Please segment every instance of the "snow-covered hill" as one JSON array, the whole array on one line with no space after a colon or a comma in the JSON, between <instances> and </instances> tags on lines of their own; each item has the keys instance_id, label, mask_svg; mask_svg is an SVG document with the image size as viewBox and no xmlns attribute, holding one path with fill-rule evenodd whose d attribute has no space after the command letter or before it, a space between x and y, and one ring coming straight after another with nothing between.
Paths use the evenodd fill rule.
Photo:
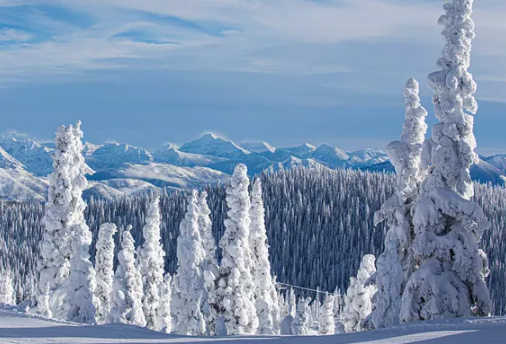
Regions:
<instances>
[{"instance_id":1,"label":"snow-covered hill","mask_svg":"<svg viewBox=\"0 0 506 344\"><path fill-rule=\"evenodd\" d=\"M116 324L95 326L53 321L19 312L8 310L0 310L0 343L24 344L31 343L88 344L125 343L147 344L152 343L202 343L225 344L230 343L253 344L351 344L397 344L420 343L451 344L504 343L506 336L506 318L501 317L443 320L414 323L380 330L328 336L246 336L224 337L188 337L165 334L133 326Z\"/></svg>"},{"instance_id":2,"label":"snow-covered hill","mask_svg":"<svg viewBox=\"0 0 506 344\"><path fill-rule=\"evenodd\" d=\"M83 153L88 164L96 173L89 179L93 181L85 195L98 197L115 198L125 195L134 195L156 187L165 187L172 189L198 188L207 184L213 184L225 181L237 163L243 163L247 165L249 173L253 175L266 171L273 171L296 167L294 166L364 169L379 171L393 171L392 167L384 151L376 149L367 149L355 151L345 151L323 143L317 148L307 143L295 147L277 148L265 142L245 141L238 144L211 133L180 146L168 144L153 152L124 143L107 143L99 146L86 141ZM46 175L52 171L52 160L51 155L54 145L50 143L39 143L32 139L15 134L1 136L0 143L3 152L0 156L0 198L14 200L41 199L45 197ZM482 157L482 161L471 169L473 180L503 185L506 178L506 155L496 155L491 157ZM117 178L117 182L110 181Z\"/></svg>"}]
</instances>

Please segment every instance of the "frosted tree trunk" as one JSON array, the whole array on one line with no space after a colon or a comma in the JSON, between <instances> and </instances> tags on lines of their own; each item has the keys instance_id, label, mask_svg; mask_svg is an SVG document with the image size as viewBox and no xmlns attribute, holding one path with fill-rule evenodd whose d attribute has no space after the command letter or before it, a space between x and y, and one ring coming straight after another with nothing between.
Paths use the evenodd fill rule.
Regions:
<instances>
[{"instance_id":1,"label":"frosted tree trunk","mask_svg":"<svg viewBox=\"0 0 506 344\"><path fill-rule=\"evenodd\" d=\"M97 300L96 317L98 322L102 322L106 321L109 315L111 306L111 297L113 290L113 282L114 272L113 268L114 260L114 249L115 247L113 235L117 232L116 224L105 223L100 226L96 247L95 264L97 286L95 290L95 295Z\"/></svg>"},{"instance_id":2,"label":"frosted tree trunk","mask_svg":"<svg viewBox=\"0 0 506 344\"><path fill-rule=\"evenodd\" d=\"M82 141L83 134L80 128L80 122L74 127L70 126L73 134L73 143L72 147L73 155L70 171L71 183L71 193L73 210L70 220L67 224L70 232L69 236L71 243L70 273L67 291L67 301L68 307L67 320L75 322L90 323L94 323L96 310L95 305L97 302L94 297L94 293L96 286L95 275L95 271L90 261L89 249L92 242L92 235L90 230L85 221L84 214L86 204L82 198L83 191L87 186L87 178L84 176L92 171L85 163L82 153L83 148Z\"/></svg>"},{"instance_id":3,"label":"frosted tree trunk","mask_svg":"<svg viewBox=\"0 0 506 344\"><path fill-rule=\"evenodd\" d=\"M122 234L122 240L121 245L122 249L118 254L118 265L114 276L111 315L111 321L116 322L141 326L145 326L146 322L142 306L142 278L135 264L135 250L133 237L130 232L131 225Z\"/></svg>"},{"instance_id":4,"label":"frosted tree trunk","mask_svg":"<svg viewBox=\"0 0 506 344\"><path fill-rule=\"evenodd\" d=\"M219 275L219 269L216 257L216 245L212 230L212 224L210 216L211 212L207 202L207 191L202 191L198 200L199 216L198 220L200 232L205 252L205 256L202 264L202 268L204 279L204 287L206 296L204 299L202 305L202 309L206 322L206 331L208 335L215 335L216 320L218 319L219 298L216 292L216 285Z\"/></svg>"},{"instance_id":5,"label":"frosted tree trunk","mask_svg":"<svg viewBox=\"0 0 506 344\"><path fill-rule=\"evenodd\" d=\"M160 309L160 292L164 279L164 261L165 253L161 241L160 227L161 223L159 204L159 199L157 196L148 206L145 222L143 229L143 244L138 250L138 268L142 276L143 288L143 295L142 299L143 309L148 328L155 330L161 329L158 317Z\"/></svg>"},{"instance_id":6,"label":"frosted tree trunk","mask_svg":"<svg viewBox=\"0 0 506 344\"><path fill-rule=\"evenodd\" d=\"M161 332L170 333L172 332L171 299L172 301L172 279L169 273L166 273L164 277L164 281L161 287L161 302L159 310L159 315L158 315Z\"/></svg>"},{"instance_id":7,"label":"frosted tree trunk","mask_svg":"<svg viewBox=\"0 0 506 344\"><path fill-rule=\"evenodd\" d=\"M421 162L421 154L427 128L425 121L428 112L420 105L419 90L419 83L411 78L407 83L404 92L406 108L402 135L400 141L391 142L387 148L388 156L396 171L396 193L383 204L381 209L375 213L375 224L385 220L389 228L385 240L385 251L378 257L376 280L378 291L375 297L375 308L371 318L375 328L389 327L399 323L401 300L405 285L414 268L410 247L412 243L414 234L414 228L411 210L418 194L419 186L424 174Z\"/></svg>"},{"instance_id":8,"label":"frosted tree trunk","mask_svg":"<svg viewBox=\"0 0 506 344\"><path fill-rule=\"evenodd\" d=\"M222 250L222 259L220 269L220 278L217 292L220 299L220 309L227 334L231 335L238 334L254 334L258 326L258 318L256 313L254 295L255 288L251 274L252 263L251 258L251 251L249 245L250 219L250 200L248 192L249 182L246 165L238 164L235 169L230 184L227 188L226 200L228 208L228 217L225 221L225 231L220 241L220 246Z\"/></svg>"},{"instance_id":9,"label":"frosted tree trunk","mask_svg":"<svg viewBox=\"0 0 506 344\"><path fill-rule=\"evenodd\" d=\"M424 146L424 163L428 168L428 175L421 186L421 193L414 208L414 227L415 237L412 247L414 257L420 266L411 276L407 284L402 299L401 318L404 322L442 318L461 317L472 315L489 315L491 307L489 293L484 280L489 273L487 257L478 246L484 231L489 224L481 208L470 199L473 195L473 187L470 176L470 166L478 161L475 151L476 141L473 132L474 117L464 111L476 114L477 104L473 95L476 90L476 84L468 70L470 65L471 43L474 36L474 24L471 18L473 0L451 0L444 3L445 14L440 17L439 22L443 27L444 48L437 64L440 70L429 75L429 87L434 90L433 102L438 123L433 127L432 136Z\"/></svg>"},{"instance_id":10,"label":"frosted tree trunk","mask_svg":"<svg viewBox=\"0 0 506 344\"><path fill-rule=\"evenodd\" d=\"M374 264L375 263L375 259L373 255L365 255L362 260L356 278L352 277L350 279L350 285L345 296L345 304L343 312L341 316L341 322L343 323L345 332L355 332L364 330L362 323L369 315L372 310L372 299L376 291L376 285L367 285L367 282L376 271Z\"/></svg>"},{"instance_id":11,"label":"frosted tree trunk","mask_svg":"<svg viewBox=\"0 0 506 344\"><path fill-rule=\"evenodd\" d=\"M249 241L252 257L252 268L251 272L255 288L255 303L259 324L257 332L260 334L274 334L279 332L279 320L280 316L279 303L275 286L271 273L271 266L269 260L269 256L265 223L264 205L262 198L262 188L260 179L257 178L252 188L250 216L251 220Z\"/></svg>"},{"instance_id":12,"label":"frosted tree trunk","mask_svg":"<svg viewBox=\"0 0 506 344\"><path fill-rule=\"evenodd\" d=\"M319 335L333 335L335 332L335 322L334 305L335 303L333 295L327 293L324 301L319 320L318 325L319 323Z\"/></svg>"},{"instance_id":13,"label":"frosted tree trunk","mask_svg":"<svg viewBox=\"0 0 506 344\"><path fill-rule=\"evenodd\" d=\"M194 189L190 195L186 214L180 225L180 233L177 246L178 267L174 280L174 293L172 297L172 312L174 316L175 322L174 332L182 335L204 335L206 332L206 323L201 308L204 298L207 297L204 287L204 278L202 268L202 264L206 255L200 234L199 224L198 194Z\"/></svg>"}]
</instances>

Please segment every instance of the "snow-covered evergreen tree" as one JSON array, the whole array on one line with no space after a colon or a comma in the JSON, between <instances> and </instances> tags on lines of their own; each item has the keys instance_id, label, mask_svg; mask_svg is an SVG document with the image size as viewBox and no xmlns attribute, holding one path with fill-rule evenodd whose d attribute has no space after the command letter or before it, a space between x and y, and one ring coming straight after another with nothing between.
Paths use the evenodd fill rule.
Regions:
<instances>
[{"instance_id":1,"label":"snow-covered evergreen tree","mask_svg":"<svg viewBox=\"0 0 506 344\"><path fill-rule=\"evenodd\" d=\"M265 224L264 205L262 198L262 188L260 179L257 178L252 188L250 216L251 220L249 241L252 257L252 275L255 288L255 298L256 308L259 324L257 331L260 334L274 334L279 332L279 321L280 313L276 290L271 273L271 266L269 260L269 256Z\"/></svg>"},{"instance_id":2,"label":"snow-covered evergreen tree","mask_svg":"<svg viewBox=\"0 0 506 344\"><path fill-rule=\"evenodd\" d=\"M404 92L406 108L405 118L401 140L392 142L387 147L388 156L396 171L396 193L384 203L381 209L375 213L375 224L386 220L389 227L385 240L385 251L378 257L376 281L378 291L375 297L375 308L371 319L375 328L389 327L399 323L399 316L402 294L406 283L414 268L410 249L414 233L411 210L416 199L423 174L421 159L422 147L427 129L425 122L427 111L420 105L419 90L419 84L415 79L409 79Z\"/></svg>"},{"instance_id":3,"label":"snow-covered evergreen tree","mask_svg":"<svg viewBox=\"0 0 506 344\"><path fill-rule=\"evenodd\" d=\"M308 335L310 328L310 310L309 299L301 298L297 304L296 312L295 316L291 325L291 331L293 335L303 336L304 335Z\"/></svg>"},{"instance_id":4,"label":"snow-covered evergreen tree","mask_svg":"<svg viewBox=\"0 0 506 344\"><path fill-rule=\"evenodd\" d=\"M219 269L216 257L216 245L212 230L212 224L210 216L211 212L207 200L207 193L205 190L200 193L198 201L199 216L198 221L201 236L205 252L205 256L202 263L202 268L204 280L205 297L202 304L202 309L206 322L206 330L208 335L214 335L215 333L216 320L218 319L219 298L216 292L216 283L219 276Z\"/></svg>"},{"instance_id":5,"label":"snow-covered evergreen tree","mask_svg":"<svg viewBox=\"0 0 506 344\"><path fill-rule=\"evenodd\" d=\"M352 277L350 279L350 284L345 297L345 304L343 312L341 316L341 321L344 326L345 332L354 332L363 330L362 322L368 317L372 310L372 299L376 291L376 285L367 285L367 282L376 271L374 264L375 264L375 257L372 255L365 255L362 260L356 278Z\"/></svg>"},{"instance_id":6,"label":"snow-covered evergreen tree","mask_svg":"<svg viewBox=\"0 0 506 344\"><path fill-rule=\"evenodd\" d=\"M322 307L318 324L319 324L319 335L331 335L335 334L335 318L334 309L335 303L333 295L327 293Z\"/></svg>"},{"instance_id":7,"label":"snow-covered evergreen tree","mask_svg":"<svg viewBox=\"0 0 506 344\"><path fill-rule=\"evenodd\" d=\"M0 273L0 304L10 305L14 305L16 304L14 288L13 283L12 276L10 271L6 269L2 269Z\"/></svg>"},{"instance_id":8,"label":"snow-covered evergreen tree","mask_svg":"<svg viewBox=\"0 0 506 344\"><path fill-rule=\"evenodd\" d=\"M90 246L92 242L92 235L88 226L85 221L84 212L86 205L82 197L83 191L88 185L85 175L93 172L85 163L82 153L83 148L82 141L83 134L80 128L80 122L78 122L75 127L70 126L73 138L70 148L73 153L71 161L70 172L71 186L70 190L72 199L71 203L73 208L71 216L67 224L70 233L69 238L71 247L70 268L70 272L66 298L66 302L68 306L67 320L75 322L91 323L95 322L95 315L96 311L95 307L96 301L94 294L96 286L95 275L95 271L90 261Z\"/></svg>"},{"instance_id":9,"label":"snow-covered evergreen tree","mask_svg":"<svg viewBox=\"0 0 506 344\"><path fill-rule=\"evenodd\" d=\"M142 276L143 288L143 295L142 300L144 315L147 323L147 327L154 330L160 330L161 326L158 319L158 315L160 310L160 291L164 278L164 261L165 253L161 241L160 227L161 223L159 205L159 199L157 196L148 206L145 222L143 229L143 242L142 246L138 248L138 254L137 258L138 268Z\"/></svg>"},{"instance_id":10,"label":"snow-covered evergreen tree","mask_svg":"<svg viewBox=\"0 0 506 344\"><path fill-rule=\"evenodd\" d=\"M200 234L199 224L198 194L194 189L189 196L186 216L181 223L177 249L178 265L177 271L174 280L174 292L172 298L172 312L175 321L174 332L183 335L204 335L206 332L206 324L202 310L203 299L206 297L204 286L204 278L202 268L202 264L206 255Z\"/></svg>"},{"instance_id":11,"label":"snow-covered evergreen tree","mask_svg":"<svg viewBox=\"0 0 506 344\"><path fill-rule=\"evenodd\" d=\"M130 225L122 234L122 239L121 244L122 250L118 252L118 265L115 272L113 286L113 290L111 314L111 321L141 326L145 326L146 322L142 305L142 279L140 273L137 268L135 262L135 253L134 240L130 232L132 227Z\"/></svg>"},{"instance_id":12,"label":"snow-covered evergreen tree","mask_svg":"<svg viewBox=\"0 0 506 344\"><path fill-rule=\"evenodd\" d=\"M252 263L251 258L251 251L249 245L250 217L250 200L248 192L249 182L246 165L238 164L235 168L230 184L226 190L226 200L228 208L228 217L225 221L225 231L220 241L220 246L222 250L222 258L220 268L220 278L217 292L221 302L220 307L225 325L227 334L252 334L256 332L258 325L258 318L256 313L254 295L255 288L251 274Z\"/></svg>"},{"instance_id":13,"label":"snow-covered evergreen tree","mask_svg":"<svg viewBox=\"0 0 506 344\"><path fill-rule=\"evenodd\" d=\"M164 277L164 281L161 287L161 297L160 304L159 313L158 317L161 331L168 333L172 332L171 299L172 301L172 279L170 274L166 273Z\"/></svg>"},{"instance_id":14,"label":"snow-covered evergreen tree","mask_svg":"<svg viewBox=\"0 0 506 344\"><path fill-rule=\"evenodd\" d=\"M53 156L53 166L54 170L49 176L48 198L45 208L45 215L43 219L44 230L40 245L40 254L37 264L38 283L36 293L36 298L40 312L47 317L66 318L65 298L66 294L66 284L70 269L71 246L69 238L71 234L70 227L74 224L73 217L78 209L72 194L75 151L76 147L73 127L59 126L56 132L55 145Z\"/></svg>"},{"instance_id":15,"label":"snow-covered evergreen tree","mask_svg":"<svg viewBox=\"0 0 506 344\"><path fill-rule=\"evenodd\" d=\"M444 3L445 14L440 17L439 22L443 27L444 48L437 64L441 70L429 75L429 87L435 91L433 99L436 117L440 122L433 127L432 136L424 146L423 158L429 172L421 187L421 193L415 206L413 219L415 237L412 247L414 257L419 264L419 268L411 275L403 294L400 318L405 322L421 320L489 314L492 307L488 290L484 280L489 273L486 255L478 246L484 230L488 227L488 222L480 206L472 201L473 187L470 176L470 166L478 161L475 151L476 141L473 132L473 116L467 113L476 114L477 104L473 96L477 86L469 72L472 39L475 37L474 24L471 18L473 0L449 0Z\"/></svg>"},{"instance_id":16,"label":"snow-covered evergreen tree","mask_svg":"<svg viewBox=\"0 0 506 344\"><path fill-rule=\"evenodd\" d=\"M102 322L106 320L109 315L111 306L111 298L113 291L113 285L114 271L113 267L114 263L114 249L115 247L113 235L117 232L117 228L115 224L105 223L100 226L96 247L95 264L97 286L95 290L95 295L97 300L96 317L98 322Z\"/></svg>"}]
</instances>

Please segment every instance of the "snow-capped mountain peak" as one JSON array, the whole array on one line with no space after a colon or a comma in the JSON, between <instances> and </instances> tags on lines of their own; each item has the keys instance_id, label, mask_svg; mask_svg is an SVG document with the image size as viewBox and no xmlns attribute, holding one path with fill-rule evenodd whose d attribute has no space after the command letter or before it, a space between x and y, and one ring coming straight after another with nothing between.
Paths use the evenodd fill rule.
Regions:
<instances>
[{"instance_id":1,"label":"snow-capped mountain peak","mask_svg":"<svg viewBox=\"0 0 506 344\"><path fill-rule=\"evenodd\" d=\"M103 168L117 167L128 163L133 164L139 164L152 161L153 159L150 153L144 149L133 146L123 143L106 143L98 148L91 154L87 160L87 163L95 170Z\"/></svg>"},{"instance_id":2,"label":"snow-capped mountain peak","mask_svg":"<svg viewBox=\"0 0 506 344\"><path fill-rule=\"evenodd\" d=\"M328 164L331 165L341 165L342 163L350 158L349 155L340 149L326 144L321 144L311 155L313 158Z\"/></svg>"},{"instance_id":3,"label":"snow-capped mountain peak","mask_svg":"<svg viewBox=\"0 0 506 344\"><path fill-rule=\"evenodd\" d=\"M200 138L184 144L179 150L183 152L204 155L209 155L217 157L234 158L241 158L249 154L250 152L240 147L233 142L223 139L212 133L208 133Z\"/></svg>"},{"instance_id":4,"label":"snow-capped mountain peak","mask_svg":"<svg viewBox=\"0 0 506 344\"><path fill-rule=\"evenodd\" d=\"M260 153L269 152L274 153L276 150L276 148L265 142L261 141L243 141L240 143L240 147L250 152Z\"/></svg>"}]
</instances>

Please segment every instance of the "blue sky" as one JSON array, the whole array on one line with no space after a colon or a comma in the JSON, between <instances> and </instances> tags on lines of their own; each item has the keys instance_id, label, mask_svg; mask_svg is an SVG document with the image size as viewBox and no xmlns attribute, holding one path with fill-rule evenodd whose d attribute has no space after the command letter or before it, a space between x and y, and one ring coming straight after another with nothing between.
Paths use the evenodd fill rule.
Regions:
<instances>
[{"instance_id":1,"label":"blue sky","mask_svg":"<svg viewBox=\"0 0 506 344\"><path fill-rule=\"evenodd\" d=\"M210 130L236 141L245 139L264 140L278 147L306 142L334 144L344 149L382 147L399 136L403 117L403 85L410 76L421 82L424 106L431 112L430 92L426 87L426 75L433 71L442 45L437 20L442 11L442 0L88 0L0 0L0 131L16 130L43 139L51 139L57 125L81 119L87 140L92 142L119 141L153 149L168 141L182 143ZM480 153L506 151L506 21L506 3L502 0L476 0L474 17L477 35L473 48L472 70L479 87L477 96L480 106L475 125Z\"/></svg>"}]
</instances>

